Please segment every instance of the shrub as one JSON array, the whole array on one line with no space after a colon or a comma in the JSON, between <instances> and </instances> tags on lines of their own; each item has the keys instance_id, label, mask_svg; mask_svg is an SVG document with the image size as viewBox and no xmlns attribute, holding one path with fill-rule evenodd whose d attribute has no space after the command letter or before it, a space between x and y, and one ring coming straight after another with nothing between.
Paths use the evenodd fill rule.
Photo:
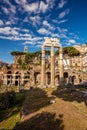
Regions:
<instances>
[{"instance_id":1,"label":"shrub","mask_svg":"<svg viewBox=\"0 0 87 130\"><path fill-rule=\"evenodd\" d=\"M16 99L16 95L14 91L10 92L7 92L2 94L0 98L0 110L6 109L13 106L15 103Z\"/></svg>"}]
</instances>

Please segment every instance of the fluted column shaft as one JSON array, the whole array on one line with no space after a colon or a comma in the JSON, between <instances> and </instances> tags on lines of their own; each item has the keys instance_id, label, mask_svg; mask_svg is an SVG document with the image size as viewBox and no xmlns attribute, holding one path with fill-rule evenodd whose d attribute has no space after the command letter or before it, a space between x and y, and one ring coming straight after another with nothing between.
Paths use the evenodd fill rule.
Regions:
<instances>
[{"instance_id":1,"label":"fluted column shaft","mask_svg":"<svg viewBox=\"0 0 87 130\"><path fill-rule=\"evenodd\" d=\"M59 62L60 69L59 73L60 71L60 85L63 85L64 84L63 71L63 52L62 47L60 47L59 54L59 58L60 64Z\"/></svg>"},{"instance_id":2,"label":"fluted column shaft","mask_svg":"<svg viewBox=\"0 0 87 130\"><path fill-rule=\"evenodd\" d=\"M45 73L45 47L43 45L42 50L42 73L41 80L41 84L43 87L46 86L46 82Z\"/></svg>"},{"instance_id":3,"label":"fluted column shaft","mask_svg":"<svg viewBox=\"0 0 87 130\"><path fill-rule=\"evenodd\" d=\"M51 87L55 87L55 65L54 58L55 60L54 55L54 45L52 45L51 48Z\"/></svg>"}]
</instances>

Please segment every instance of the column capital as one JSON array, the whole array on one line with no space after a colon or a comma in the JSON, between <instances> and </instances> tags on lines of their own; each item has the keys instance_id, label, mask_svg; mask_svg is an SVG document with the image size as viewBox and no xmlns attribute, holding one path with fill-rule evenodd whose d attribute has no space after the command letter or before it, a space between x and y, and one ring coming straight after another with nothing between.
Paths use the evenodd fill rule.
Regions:
<instances>
[{"instance_id":1,"label":"column capital","mask_svg":"<svg viewBox=\"0 0 87 130\"><path fill-rule=\"evenodd\" d=\"M45 46L42 46L42 51L45 51Z\"/></svg>"}]
</instances>

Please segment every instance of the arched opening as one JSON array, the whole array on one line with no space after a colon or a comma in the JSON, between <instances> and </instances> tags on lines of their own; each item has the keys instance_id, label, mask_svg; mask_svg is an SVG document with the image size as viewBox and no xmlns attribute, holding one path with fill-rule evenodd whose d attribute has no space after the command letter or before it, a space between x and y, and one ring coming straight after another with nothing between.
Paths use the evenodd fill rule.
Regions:
<instances>
[{"instance_id":1,"label":"arched opening","mask_svg":"<svg viewBox=\"0 0 87 130\"><path fill-rule=\"evenodd\" d=\"M21 83L20 84L21 80L20 82L21 76L20 72L16 72L15 75L15 86L19 86Z\"/></svg>"},{"instance_id":2,"label":"arched opening","mask_svg":"<svg viewBox=\"0 0 87 130\"><path fill-rule=\"evenodd\" d=\"M37 84L38 82L38 74L39 76L40 72L35 72L34 75L34 83Z\"/></svg>"},{"instance_id":3,"label":"arched opening","mask_svg":"<svg viewBox=\"0 0 87 130\"><path fill-rule=\"evenodd\" d=\"M9 71L7 73L7 85L9 85L10 86L12 82L12 73L13 72Z\"/></svg>"},{"instance_id":4,"label":"arched opening","mask_svg":"<svg viewBox=\"0 0 87 130\"><path fill-rule=\"evenodd\" d=\"M30 74L31 73L27 72L25 73L24 74L24 79L29 80L30 76Z\"/></svg>"},{"instance_id":5,"label":"arched opening","mask_svg":"<svg viewBox=\"0 0 87 130\"><path fill-rule=\"evenodd\" d=\"M15 79L19 79L20 78L20 74L21 73L17 72L15 74Z\"/></svg>"},{"instance_id":6,"label":"arched opening","mask_svg":"<svg viewBox=\"0 0 87 130\"><path fill-rule=\"evenodd\" d=\"M68 78L68 72L64 72L64 78Z\"/></svg>"},{"instance_id":7,"label":"arched opening","mask_svg":"<svg viewBox=\"0 0 87 130\"><path fill-rule=\"evenodd\" d=\"M74 80L76 80L76 76L74 75L72 75L71 80L73 85L74 85L76 81Z\"/></svg>"},{"instance_id":8,"label":"arched opening","mask_svg":"<svg viewBox=\"0 0 87 130\"><path fill-rule=\"evenodd\" d=\"M65 84L69 83L68 82L68 72L64 72L64 76Z\"/></svg>"},{"instance_id":9,"label":"arched opening","mask_svg":"<svg viewBox=\"0 0 87 130\"><path fill-rule=\"evenodd\" d=\"M29 73L28 71L24 73L24 78L23 76L24 80L24 85L28 86L27 85L28 81L29 83L30 75L30 71Z\"/></svg>"}]
</instances>

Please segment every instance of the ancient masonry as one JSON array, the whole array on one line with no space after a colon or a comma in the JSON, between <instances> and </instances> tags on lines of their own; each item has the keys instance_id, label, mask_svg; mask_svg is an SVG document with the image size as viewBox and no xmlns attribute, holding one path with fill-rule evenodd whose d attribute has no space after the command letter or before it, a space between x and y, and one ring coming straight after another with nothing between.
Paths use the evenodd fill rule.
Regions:
<instances>
[{"instance_id":1,"label":"ancient masonry","mask_svg":"<svg viewBox=\"0 0 87 130\"><path fill-rule=\"evenodd\" d=\"M46 85L46 79L45 70L46 72L45 67L45 51L46 47L50 47L51 49L51 87L54 87L55 85L55 61L54 52L54 48L59 48L60 52L59 50L59 59L60 63L59 61L60 65L59 68L60 68L59 72L60 70L59 74L60 72L60 85L64 84L63 83L63 58L62 47L60 43L60 40L57 38L45 38L44 45L43 43L42 50L42 75L41 80L42 78L41 85L41 86L45 87Z\"/></svg>"},{"instance_id":2,"label":"ancient masonry","mask_svg":"<svg viewBox=\"0 0 87 130\"><path fill-rule=\"evenodd\" d=\"M60 43L60 39L56 38L45 38L44 41L42 48L42 59L40 60L39 61L37 56L36 56L33 61L33 62L27 65L30 66L26 69L20 68L22 67L18 64L18 60L21 59L23 62L25 58L25 54L28 53L28 49L25 45L24 49L24 53L23 55L18 54L17 56L15 53L14 62L10 67L7 65L3 66L1 70L0 71L0 84L8 86L21 86L28 87L28 88L32 86L37 87L53 87L61 85L62 86L69 83L71 77L74 77L74 83L77 84L78 84L86 79L87 79L87 74L82 72L83 65L82 62L84 59L84 64L86 61L86 57L82 60L82 55L78 56L70 57L67 55L63 55L63 49ZM50 56L47 57L47 56L46 52L49 47L50 51ZM57 50L58 48L59 52L59 56L58 54L55 54L55 49ZM85 48L81 48L81 52L83 49L83 53ZM76 48L78 47L79 48L77 45ZM41 63L43 64L40 64Z\"/></svg>"}]
</instances>

